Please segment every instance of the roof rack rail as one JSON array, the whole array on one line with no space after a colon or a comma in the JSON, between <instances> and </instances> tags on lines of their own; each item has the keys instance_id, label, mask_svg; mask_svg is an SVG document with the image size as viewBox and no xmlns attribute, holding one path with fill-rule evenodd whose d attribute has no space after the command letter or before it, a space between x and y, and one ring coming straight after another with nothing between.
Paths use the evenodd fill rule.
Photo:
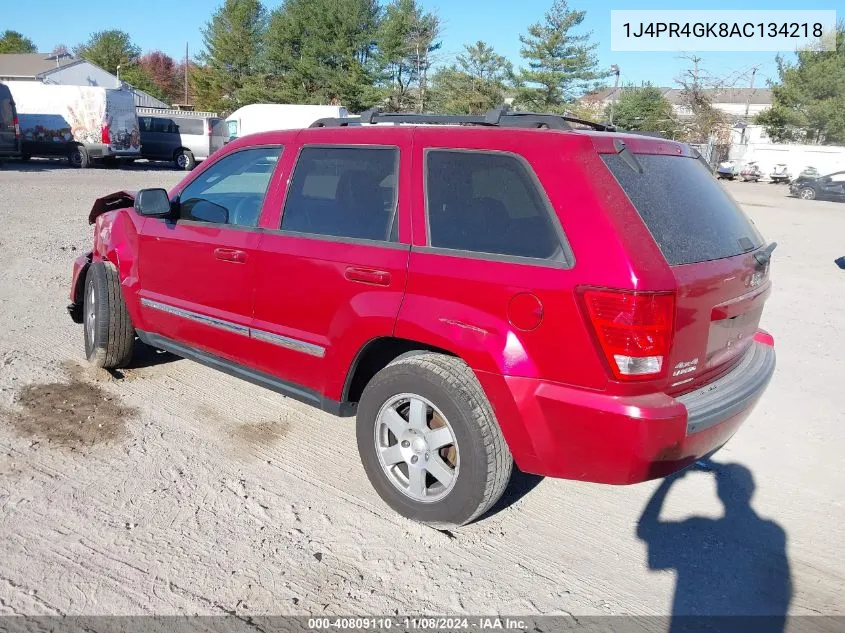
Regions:
<instances>
[{"instance_id":1,"label":"roof rack rail","mask_svg":"<svg viewBox=\"0 0 845 633\"><path fill-rule=\"evenodd\" d=\"M472 115L415 114L411 113L383 112L373 109L367 110L357 118L324 118L316 121L309 127L345 127L379 123L386 124L465 125L492 126L515 128L536 128L560 130L572 130L570 123L586 126L599 131L615 131L615 127L608 124L598 123L563 115L511 111L505 105L492 109L482 116Z\"/></svg>"}]
</instances>

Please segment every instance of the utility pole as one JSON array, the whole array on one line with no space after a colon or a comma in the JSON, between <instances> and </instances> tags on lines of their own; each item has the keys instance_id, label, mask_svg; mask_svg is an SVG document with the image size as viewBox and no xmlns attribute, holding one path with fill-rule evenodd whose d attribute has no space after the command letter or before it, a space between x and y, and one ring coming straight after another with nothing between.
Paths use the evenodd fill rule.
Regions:
<instances>
[{"instance_id":1,"label":"utility pole","mask_svg":"<svg viewBox=\"0 0 845 633\"><path fill-rule=\"evenodd\" d=\"M618 65L615 64L610 67L611 74L615 74L614 91L611 97L610 105L610 109L609 124L613 125L614 116L614 112L615 98L617 97L617 93L620 77L620 69Z\"/></svg>"},{"instance_id":2,"label":"utility pole","mask_svg":"<svg viewBox=\"0 0 845 633\"><path fill-rule=\"evenodd\" d=\"M188 103L189 95L188 92L189 91L188 84L188 69L189 59L188 42L186 42L185 62L184 75L184 102L187 107Z\"/></svg>"},{"instance_id":3,"label":"utility pole","mask_svg":"<svg viewBox=\"0 0 845 633\"><path fill-rule=\"evenodd\" d=\"M748 124L750 104L751 97L753 93L755 78L758 66L752 67L749 88L749 92L746 99L744 118L744 126L742 132L740 144L745 145L746 133Z\"/></svg>"}]
</instances>

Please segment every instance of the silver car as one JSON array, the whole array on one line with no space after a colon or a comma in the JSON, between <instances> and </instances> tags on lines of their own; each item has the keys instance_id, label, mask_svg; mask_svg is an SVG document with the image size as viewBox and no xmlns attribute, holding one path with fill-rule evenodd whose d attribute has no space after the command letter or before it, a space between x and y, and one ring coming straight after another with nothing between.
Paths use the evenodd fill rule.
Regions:
<instances>
[{"instance_id":1,"label":"silver car","mask_svg":"<svg viewBox=\"0 0 845 633\"><path fill-rule=\"evenodd\" d=\"M224 144L223 126L220 119L215 113L157 109L138 107L137 114L139 122L141 143L141 157L151 160L172 161L177 169L190 170L199 162L207 158Z\"/></svg>"}]
</instances>

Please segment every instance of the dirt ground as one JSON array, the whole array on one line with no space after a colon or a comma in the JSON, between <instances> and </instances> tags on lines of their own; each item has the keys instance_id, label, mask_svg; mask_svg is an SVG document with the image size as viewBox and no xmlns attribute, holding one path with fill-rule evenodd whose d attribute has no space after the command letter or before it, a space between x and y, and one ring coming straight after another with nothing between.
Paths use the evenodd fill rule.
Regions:
<instances>
[{"instance_id":1,"label":"dirt ground","mask_svg":"<svg viewBox=\"0 0 845 633\"><path fill-rule=\"evenodd\" d=\"M518 475L494 513L459 531L441 532L404 520L385 507L371 489L357 457L352 419L339 419L189 361L149 352L130 369L110 375L84 366L82 332L65 314L71 260L92 242L86 217L93 198L117 189L173 185L182 175L165 169L71 170L58 164L34 161L25 167L8 164L0 172L0 614L543 614L658 615L694 609L705 613L761 610L799 614L842 614L845 579L845 411L839 391L845 370L845 274L832 261L845 253L845 204L790 199L781 185L735 183L728 185L768 239L779 243L773 259L774 291L763 320L778 342L778 370L766 396L737 436L715 458L717 470L692 472L672 483L659 520L649 501L661 482L619 488Z\"/></svg>"}]
</instances>

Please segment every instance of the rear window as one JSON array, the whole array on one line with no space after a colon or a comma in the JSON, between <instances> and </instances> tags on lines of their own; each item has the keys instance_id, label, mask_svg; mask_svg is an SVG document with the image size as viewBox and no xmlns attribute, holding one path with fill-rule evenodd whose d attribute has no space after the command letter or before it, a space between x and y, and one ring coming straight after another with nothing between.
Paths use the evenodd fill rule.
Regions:
<instances>
[{"instance_id":1,"label":"rear window","mask_svg":"<svg viewBox=\"0 0 845 633\"><path fill-rule=\"evenodd\" d=\"M639 213L670 265L686 264L731 257L761 247L763 239L752 223L698 159L675 156L636 154L636 159L642 167L642 173L638 173L620 154L609 154L601 156L608 167Z\"/></svg>"}]
</instances>

